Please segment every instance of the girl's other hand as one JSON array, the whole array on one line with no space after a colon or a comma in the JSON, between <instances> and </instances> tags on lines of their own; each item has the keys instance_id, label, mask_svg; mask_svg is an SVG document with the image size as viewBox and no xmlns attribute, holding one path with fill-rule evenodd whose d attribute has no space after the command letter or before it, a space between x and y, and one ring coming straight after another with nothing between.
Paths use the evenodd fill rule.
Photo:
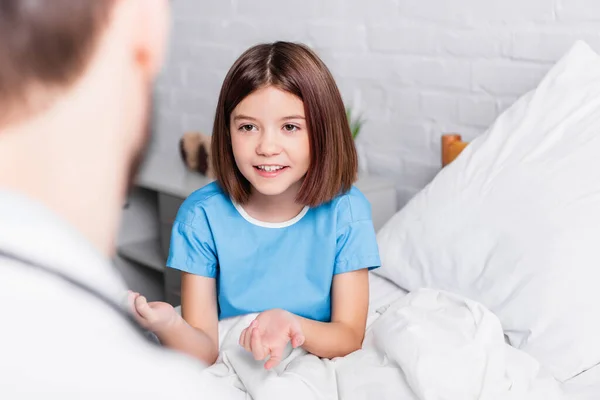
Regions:
<instances>
[{"instance_id":1,"label":"girl's other hand","mask_svg":"<svg viewBox=\"0 0 600 400\"><path fill-rule=\"evenodd\" d=\"M281 361L284 350L287 344L291 341L293 348L301 347L305 339L298 318L293 314L281 309L274 309L260 313L250 326L242 331L239 341L240 345L253 354L255 360L263 360L269 356L269 360L265 364L265 369L270 369L278 365Z\"/></svg>"},{"instance_id":2,"label":"girl's other hand","mask_svg":"<svg viewBox=\"0 0 600 400\"><path fill-rule=\"evenodd\" d=\"M158 334L170 329L173 326L181 319L181 317L170 304L163 302L152 302L148 303L145 297L136 292L129 291L128 298L128 303L137 321L146 329Z\"/></svg>"}]
</instances>

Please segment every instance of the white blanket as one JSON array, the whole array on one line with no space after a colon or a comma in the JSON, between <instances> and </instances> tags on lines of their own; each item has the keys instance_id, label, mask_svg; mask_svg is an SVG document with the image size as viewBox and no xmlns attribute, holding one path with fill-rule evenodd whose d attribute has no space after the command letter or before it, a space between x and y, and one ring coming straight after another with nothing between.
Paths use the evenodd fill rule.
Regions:
<instances>
[{"instance_id":1,"label":"white blanket","mask_svg":"<svg viewBox=\"0 0 600 400\"><path fill-rule=\"evenodd\" d=\"M380 316L369 327L362 350L345 357L332 360L323 360L300 349L293 350L279 367L269 372L238 344L239 334L255 316L251 315L222 322L220 326L221 355L216 364L204 371L206 380L215 380L238 389L239 399L340 399L347 400L370 399L434 400L503 399L551 400L563 398L560 385L550 376L540 369L539 363L526 354L507 345L498 318L479 304L452 294L430 289L423 289L412 293L379 310Z\"/></svg>"}]
</instances>

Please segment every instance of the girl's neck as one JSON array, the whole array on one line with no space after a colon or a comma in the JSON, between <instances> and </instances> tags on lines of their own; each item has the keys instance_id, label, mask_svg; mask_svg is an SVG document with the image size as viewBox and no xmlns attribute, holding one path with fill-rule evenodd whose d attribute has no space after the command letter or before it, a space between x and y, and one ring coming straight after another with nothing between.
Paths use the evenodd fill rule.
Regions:
<instances>
[{"instance_id":1,"label":"girl's neck","mask_svg":"<svg viewBox=\"0 0 600 400\"><path fill-rule=\"evenodd\" d=\"M304 208L304 205L297 203L295 200L299 188L290 188L285 192L278 195L271 196L262 194L253 189L253 191L248 202L243 206L245 211L252 217L260 221L271 223L285 222L299 215Z\"/></svg>"}]
</instances>

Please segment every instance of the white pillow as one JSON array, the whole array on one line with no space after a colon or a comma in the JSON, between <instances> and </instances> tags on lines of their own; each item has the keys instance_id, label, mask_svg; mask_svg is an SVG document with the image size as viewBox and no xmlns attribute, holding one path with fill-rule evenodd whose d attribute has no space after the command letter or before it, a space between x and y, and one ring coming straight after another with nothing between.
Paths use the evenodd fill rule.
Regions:
<instances>
[{"instance_id":1,"label":"white pillow","mask_svg":"<svg viewBox=\"0 0 600 400\"><path fill-rule=\"evenodd\" d=\"M537 88L523 97L501 116L487 132L473 141L454 162L442 170L435 179L384 226L378 235L383 267L374 272L409 290L425 287L437 288L461 294L482 303L499 317L511 344L533 355L560 380L564 381L600 362L600 57L584 43L578 42L552 69Z\"/></svg>"}]
</instances>

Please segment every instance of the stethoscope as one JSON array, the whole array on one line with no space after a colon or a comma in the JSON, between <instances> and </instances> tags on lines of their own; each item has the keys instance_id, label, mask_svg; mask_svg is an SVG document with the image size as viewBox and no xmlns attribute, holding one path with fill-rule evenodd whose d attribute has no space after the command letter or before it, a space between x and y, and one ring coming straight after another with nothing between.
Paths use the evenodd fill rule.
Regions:
<instances>
[{"instance_id":1,"label":"stethoscope","mask_svg":"<svg viewBox=\"0 0 600 400\"><path fill-rule=\"evenodd\" d=\"M20 264L45 273L50 276L52 276L65 282L98 299L111 308L124 319L138 332L147 340L155 344L160 344L156 336L142 327L132 314L126 311L124 307L92 287L63 273L52 268L47 267L39 263L29 260L15 254L0 249L0 257L15 261Z\"/></svg>"}]
</instances>

